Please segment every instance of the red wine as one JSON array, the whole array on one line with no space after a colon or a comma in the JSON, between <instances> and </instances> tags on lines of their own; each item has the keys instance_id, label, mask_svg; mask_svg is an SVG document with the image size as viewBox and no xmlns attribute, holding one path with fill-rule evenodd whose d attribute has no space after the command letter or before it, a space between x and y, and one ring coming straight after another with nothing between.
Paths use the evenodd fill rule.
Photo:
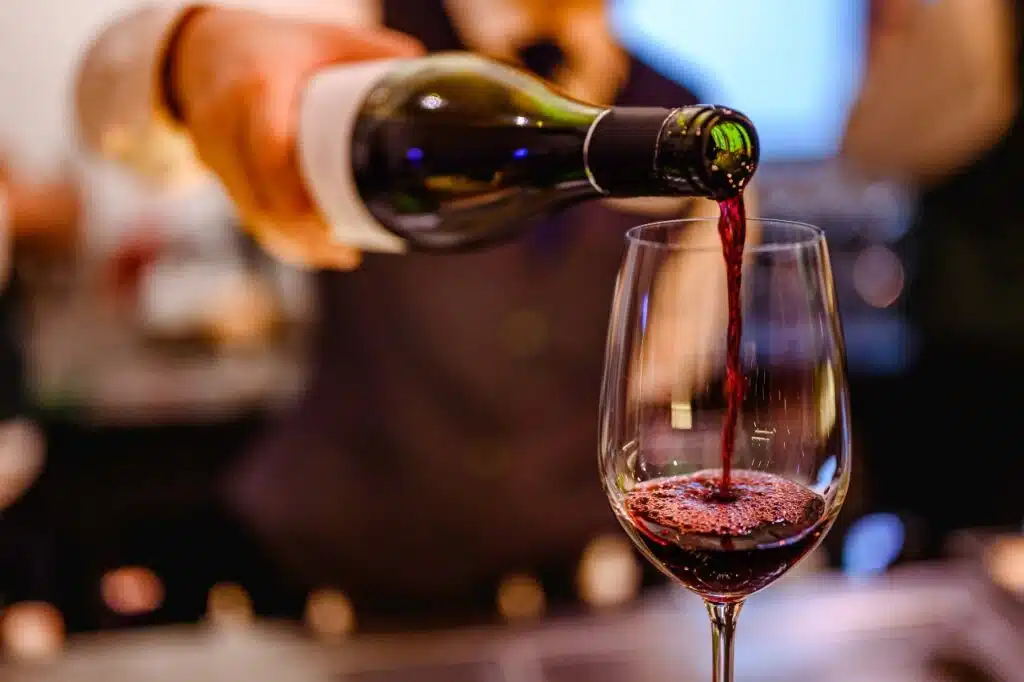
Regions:
<instances>
[{"instance_id":1,"label":"red wine","mask_svg":"<svg viewBox=\"0 0 1024 682\"><path fill-rule=\"evenodd\" d=\"M444 53L416 59L378 61L335 67L315 76L304 97L299 130L299 157L311 193L341 242L369 250L398 252L409 248L450 251L479 248L522 235L532 228L532 217L579 202L606 197L694 196L720 200L736 195L752 177L760 157L757 135L752 123L740 113L720 106L699 105L674 108L602 107L568 99L531 74L481 56L464 53Z\"/></svg>"},{"instance_id":2,"label":"red wine","mask_svg":"<svg viewBox=\"0 0 1024 682\"><path fill-rule=\"evenodd\" d=\"M725 383L726 412L723 424L721 443L722 472L720 493L724 498L730 495L732 461L735 445L735 432L740 408L743 400L745 385L740 366L740 344L743 326L741 306L742 276L742 265L746 234L746 218L742 192L734 197L719 201L720 213L718 226L726 269L728 316L727 331L727 349Z\"/></svg>"},{"instance_id":3,"label":"red wine","mask_svg":"<svg viewBox=\"0 0 1024 682\"><path fill-rule=\"evenodd\" d=\"M627 519L658 566L676 578L681 584L709 600L730 601L742 599L772 583L815 547L829 525L824 498L803 485L769 473L741 470L733 471L727 500L721 497L722 471L708 470L684 476L654 480L639 484L625 496L624 503Z\"/></svg>"}]
</instances>

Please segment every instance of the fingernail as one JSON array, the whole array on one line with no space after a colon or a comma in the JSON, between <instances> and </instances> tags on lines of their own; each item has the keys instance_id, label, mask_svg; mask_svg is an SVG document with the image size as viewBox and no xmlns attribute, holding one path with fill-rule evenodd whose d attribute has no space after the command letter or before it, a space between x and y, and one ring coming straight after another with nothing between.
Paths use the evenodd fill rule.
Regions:
<instances>
[{"instance_id":1,"label":"fingernail","mask_svg":"<svg viewBox=\"0 0 1024 682\"><path fill-rule=\"evenodd\" d=\"M318 266L324 268L338 270L352 270L358 267L361 262L361 253L346 247L324 254L319 260Z\"/></svg>"}]
</instances>

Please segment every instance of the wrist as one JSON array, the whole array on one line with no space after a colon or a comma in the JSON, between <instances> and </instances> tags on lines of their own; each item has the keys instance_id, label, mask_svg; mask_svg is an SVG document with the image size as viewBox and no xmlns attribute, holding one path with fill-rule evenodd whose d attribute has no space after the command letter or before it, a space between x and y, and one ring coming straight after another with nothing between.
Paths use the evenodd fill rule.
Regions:
<instances>
[{"instance_id":1,"label":"wrist","mask_svg":"<svg viewBox=\"0 0 1024 682\"><path fill-rule=\"evenodd\" d=\"M183 124L185 119L184 98L182 91L181 64L186 53L189 38L198 20L211 12L211 7L199 5L185 11L172 28L162 60L161 77L161 89L164 106L173 120Z\"/></svg>"}]
</instances>

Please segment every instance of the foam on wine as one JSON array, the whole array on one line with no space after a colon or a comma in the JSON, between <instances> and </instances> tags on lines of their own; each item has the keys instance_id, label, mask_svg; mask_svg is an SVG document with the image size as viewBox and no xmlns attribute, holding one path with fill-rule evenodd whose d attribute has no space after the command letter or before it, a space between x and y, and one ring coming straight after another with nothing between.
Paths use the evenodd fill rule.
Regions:
<instances>
[{"instance_id":1,"label":"foam on wine","mask_svg":"<svg viewBox=\"0 0 1024 682\"><path fill-rule=\"evenodd\" d=\"M721 470L706 470L691 475L662 479L640 484L626 497L626 507L630 514L664 530L659 536L663 539L676 535L708 535L720 544L728 540L746 540L748 544L785 538L810 526L821 516L822 497L801 484L768 473L742 470L734 473L729 498L722 499L719 489L723 475Z\"/></svg>"},{"instance_id":2,"label":"foam on wine","mask_svg":"<svg viewBox=\"0 0 1024 682\"><path fill-rule=\"evenodd\" d=\"M817 545L828 525L824 498L802 484L768 473L745 470L733 470L728 499L720 493L724 472L717 469L641 483L625 495L624 505L629 524L638 531L640 539L659 565L690 589L711 599L741 599L773 582Z\"/></svg>"}]
</instances>

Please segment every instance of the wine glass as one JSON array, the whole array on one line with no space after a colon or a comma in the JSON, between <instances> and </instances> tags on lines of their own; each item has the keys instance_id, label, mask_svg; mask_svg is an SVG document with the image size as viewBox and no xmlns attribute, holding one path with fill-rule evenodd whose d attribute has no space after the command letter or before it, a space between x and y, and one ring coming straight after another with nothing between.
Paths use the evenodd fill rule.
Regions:
<instances>
[{"instance_id":1,"label":"wine glass","mask_svg":"<svg viewBox=\"0 0 1024 682\"><path fill-rule=\"evenodd\" d=\"M704 600L712 622L714 682L732 682L734 630L744 599L775 581L815 548L832 525L844 501L850 477L849 405L843 340L824 233L811 225L775 220L749 220L737 305L742 325L737 352L741 398L736 403L734 433L727 430L726 376L728 314L726 266L714 218L658 222L631 229L615 291L601 400L599 463L604 489L621 524L642 553L663 572ZM734 446L726 486L723 457L726 445Z\"/></svg>"}]
</instances>

